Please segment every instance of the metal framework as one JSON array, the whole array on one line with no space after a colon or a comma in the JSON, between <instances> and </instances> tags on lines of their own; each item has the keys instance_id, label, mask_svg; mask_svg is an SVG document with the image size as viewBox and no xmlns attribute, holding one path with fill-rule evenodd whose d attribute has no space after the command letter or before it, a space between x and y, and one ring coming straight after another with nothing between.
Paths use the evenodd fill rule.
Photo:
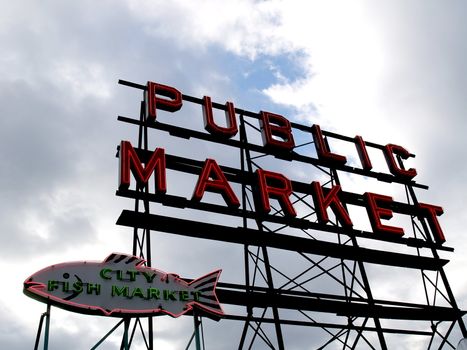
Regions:
<instances>
[{"instance_id":1,"label":"metal framework","mask_svg":"<svg viewBox=\"0 0 467 350\"><path fill-rule=\"evenodd\" d=\"M116 224L133 227L133 254L144 258L151 267L151 231L226 242L243 246L244 283L218 283L217 293L221 303L232 307L218 327L223 327L224 322L243 322L242 330L237 339L239 349L286 349L292 340L288 333L303 331L300 336L309 337L310 348L375 349L399 348L403 339L421 341L427 349L454 349L460 337L467 337L467 332L462 317L465 312L459 309L443 268L448 261L439 257L439 251L450 252L454 249L433 242L429 226L423 217L419 217L414 208L418 201L415 190L428 188L413 181L404 181L384 172L366 171L349 165L333 166L311 155L310 127L292 123L293 132L302 133L293 152L284 154L266 150L249 135L260 135L257 113L236 109L240 135L233 139L217 138L202 131L157 121L146 121L144 100L142 100L140 118L118 116L118 120L138 127L137 153L143 164L153 150L149 146L149 135L157 130L181 139L215 143L220 146L239 151L239 164L235 166L221 166L226 178L240 189L242 206L235 210L217 202L197 202L179 195L153 193L148 186L116 191L118 196L135 199L134 210L123 210ZM403 238L375 234L371 231L343 228L334 217L328 225L318 223L311 195L309 173L327 186L339 184L351 174L398 185L405 192L405 202L394 202L392 210L408 219L411 230ZM301 171L306 174L301 181L293 181L293 204L299 209L297 218L287 218L279 205L266 215L256 212L254 170L271 167L272 160L297 175ZM382 280L380 270L386 271L389 281L393 274L409 272L410 283L419 293L406 300L395 300L384 295L391 294L377 287ZM120 349L130 348L135 336L140 333L148 350L154 349L153 335L154 331L153 317L121 320L126 333ZM167 153L166 168L184 174L199 175L203 161ZM184 216L187 211L208 212L232 224L201 222ZM344 191L342 196L346 206L359 209L364 206L362 195ZM199 333L201 318L194 314L195 330L186 349L195 338L197 349L204 348L204 338ZM355 142L352 138L324 131L325 140L328 144ZM180 215L166 215L154 212L151 205L160 205L180 210ZM183 101L202 107L202 99L184 95ZM146 86L119 80L120 84L145 91ZM366 141L366 146L380 152L383 146ZM215 110L225 111L225 105L213 103ZM399 167L404 165L399 157ZM297 164L298 170L289 164Z\"/></svg>"}]
</instances>

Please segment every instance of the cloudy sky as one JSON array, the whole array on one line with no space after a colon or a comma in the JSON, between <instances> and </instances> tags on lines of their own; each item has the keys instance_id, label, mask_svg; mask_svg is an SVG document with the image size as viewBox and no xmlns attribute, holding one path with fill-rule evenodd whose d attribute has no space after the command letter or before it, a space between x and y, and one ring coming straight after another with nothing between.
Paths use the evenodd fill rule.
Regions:
<instances>
[{"instance_id":1,"label":"cloudy sky","mask_svg":"<svg viewBox=\"0 0 467 350\"><path fill-rule=\"evenodd\" d=\"M141 92L116 84L119 78L143 84L151 80L176 87L184 93L199 97L209 95L217 102L234 101L237 107L254 111L270 110L302 124L320 124L321 128L349 136L361 135L368 141L400 144L418 156L409 163L418 170L417 181L430 186L430 190L417 192L423 201L443 206L445 213L440 219L449 246L455 247L446 271L460 308L467 309L467 280L465 273L467 243L463 239L467 216L464 206L467 172L466 160L467 104L467 26L465 19L467 4L461 0L303 1L155 1L57 1L3 1L0 13L0 131L1 135L0 214L2 285L0 297L0 344L7 349L31 349L40 315L46 307L22 294L22 281L40 268L59 262L78 260L100 260L113 251L130 252L132 230L114 225L121 210L132 206L131 200L116 197L117 171L116 147L122 139L136 143L137 129L116 121L117 115L138 117ZM242 254L214 254L204 261L198 255L213 247L227 253L230 247L197 243L161 234L155 244L154 266L194 278L217 266L223 268L226 280L242 274L233 267L241 268ZM53 308L51 348L89 348L114 325L114 320L69 314ZM165 349L183 349L189 337L190 319L172 320L156 320L156 344ZM221 323L208 326L211 336L207 348L234 348L215 335L223 333ZM308 340L289 336L288 348L305 349ZM179 249L169 253L172 247L194 245L194 251ZM402 349L414 349L414 343L408 341L397 346ZM117 337L103 348L114 349ZM171 153L184 152L168 143ZM199 119L187 119L186 124L198 123ZM202 149L197 159L205 157ZM427 344L416 343L421 349Z\"/></svg>"}]
</instances>

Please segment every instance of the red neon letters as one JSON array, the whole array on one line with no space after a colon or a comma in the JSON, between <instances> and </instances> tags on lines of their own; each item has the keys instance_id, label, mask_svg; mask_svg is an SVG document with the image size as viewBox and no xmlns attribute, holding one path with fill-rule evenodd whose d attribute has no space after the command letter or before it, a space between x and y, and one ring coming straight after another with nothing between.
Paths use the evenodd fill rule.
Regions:
<instances>
[{"instance_id":1,"label":"red neon letters","mask_svg":"<svg viewBox=\"0 0 467 350\"><path fill-rule=\"evenodd\" d=\"M278 200L283 211L286 215L294 217L297 215L295 210L289 198L292 193L292 186L290 180L282 174L259 169L256 171L258 182L260 207L263 212L269 213L271 209L269 199L270 198Z\"/></svg>"},{"instance_id":2,"label":"red neon letters","mask_svg":"<svg viewBox=\"0 0 467 350\"><path fill-rule=\"evenodd\" d=\"M396 162L394 155L399 156L403 159L407 159L411 156L409 152L402 146L391 144L387 144L384 149L384 153L390 172L395 176L399 176L405 178L411 179L417 175L416 169L412 168L406 170L401 168Z\"/></svg>"},{"instance_id":3,"label":"red neon letters","mask_svg":"<svg viewBox=\"0 0 467 350\"><path fill-rule=\"evenodd\" d=\"M239 207L240 203L228 182L224 174L219 166L214 159L206 159L206 160L201 173L198 179L193 196L192 198L197 201L201 200L206 190L218 193L222 195L226 203L230 207Z\"/></svg>"},{"instance_id":4,"label":"red neon letters","mask_svg":"<svg viewBox=\"0 0 467 350\"><path fill-rule=\"evenodd\" d=\"M326 196L323 194L323 190L319 182L313 180L312 184L313 192L312 194L315 205L316 214L320 223L325 223L329 222L329 218L326 209L330 206L335 215L337 220L345 227L352 227L353 225L348 213L344 206L339 198L339 194L341 191L340 185L336 185L332 187L329 191Z\"/></svg>"},{"instance_id":5,"label":"red neon letters","mask_svg":"<svg viewBox=\"0 0 467 350\"><path fill-rule=\"evenodd\" d=\"M214 122L212 102L210 96L204 96L203 113L205 129L213 135L229 138L237 134L238 130L236 119L235 110L234 106L232 102L226 102L226 111L225 113L228 127L222 127L218 125Z\"/></svg>"},{"instance_id":6,"label":"red neon letters","mask_svg":"<svg viewBox=\"0 0 467 350\"><path fill-rule=\"evenodd\" d=\"M354 139L357 150L362 166L363 169L368 171L372 169L373 167L370 159L368 153L365 143L362 137L357 135Z\"/></svg>"},{"instance_id":7,"label":"red neon letters","mask_svg":"<svg viewBox=\"0 0 467 350\"><path fill-rule=\"evenodd\" d=\"M148 81L147 86L147 90L145 94L147 117L150 121L154 121L156 118L156 109L159 109L171 112L174 112L180 110L182 106L182 95L180 91L172 87ZM167 97L170 99L164 99L157 96L158 95Z\"/></svg>"},{"instance_id":8,"label":"red neon letters","mask_svg":"<svg viewBox=\"0 0 467 350\"><path fill-rule=\"evenodd\" d=\"M156 191L162 193L166 193L166 175L165 152L163 148L157 148L152 154L145 167L143 167L140 159L129 141L122 141L120 147L120 172L119 189L127 189L130 184L130 169L140 186L141 185L146 185L153 171L156 172Z\"/></svg>"},{"instance_id":9,"label":"red neon letters","mask_svg":"<svg viewBox=\"0 0 467 350\"><path fill-rule=\"evenodd\" d=\"M166 181L166 161L164 148L156 148L145 163L143 163L129 141L122 141L120 147L120 173L119 190L126 190L130 184L130 171L133 175L139 186L146 186L152 174L155 173L156 193L165 193L167 188ZM293 194L292 181L282 174L261 169L257 169L256 173L257 197L257 210L266 214L271 211L270 199L277 200L285 216L296 217L297 213L289 197ZM192 196L192 200L201 201L206 191L217 193L221 194L228 207L237 208L241 205L221 168L214 159L207 158L204 163ZM326 209L330 207L338 221L343 227L351 228L353 224L341 196L342 192L340 185L336 185L324 191L319 182L313 181L310 186L318 222L326 225L330 220ZM382 224L381 219L389 220L394 216L391 208L393 201L392 197L380 194L365 192L364 197L365 205L372 228L374 233L392 234L400 236L404 235L404 228ZM416 208L419 216L427 220L436 243L441 244L445 242L445 238L437 217L443 214L443 209L437 206L420 202Z\"/></svg>"},{"instance_id":10,"label":"red neon letters","mask_svg":"<svg viewBox=\"0 0 467 350\"><path fill-rule=\"evenodd\" d=\"M445 243L445 237L441 227L438 220L437 221L437 216L443 215L443 211L442 207L437 206L424 203L419 203L418 208L421 214L421 216L426 218L430 227L432 233L436 242L439 243Z\"/></svg>"},{"instance_id":11,"label":"red neon letters","mask_svg":"<svg viewBox=\"0 0 467 350\"><path fill-rule=\"evenodd\" d=\"M393 217L392 210L387 208L393 201L392 197L374 193L366 192L364 196L366 204L366 207L372 228L375 233L386 233L399 235L401 236L405 234L403 228L386 225L382 224L380 219L385 219L389 220ZM381 207L381 205L385 206L387 207Z\"/></svg>"},{"instance_id":12,"label":"red neon letters","mask_svg":"<svg viewBox=\"0 0 467 350\"><path fill-rule=\"evenodd\" d=\"M290 152L295 148L295 142L290 121L281 115L264 111L260 111L259 116L263 145L268 151ZM180 110L183 104L183 97L181 92L173 87L148 81L145 97L147 116L148 120L155 121L157 114L157 109L172 112ZM238 128L234 104L226 101L225 108L226 126L220 126L214 120L212 100L208 95L203 97L203 114L205 130L217 137L230 138L238 134ZM384 147L383 152L390 172L396 177L411 180L417 173L415 168L404 169L402 164L398 165L395 157L406 159L412 156L403 146L389 144ZM347 158L343 155L331 152L319 125L315 124L311 127L311 133L317 153L319 159L340 166L347 164ZM366 144L361 136L355 136L354 142L364 171L370 171L373 167L368 153Z\"/></svg>"},{"instance_id":13,"label":"red neon letters","mask_svg":"<svg viewBox=\"0 0 467 350\"><path fill-rule=\"evenodd\" d=\"M164 148L158 148L143 162L128 141L122 141L120 149L120 172L119 189L124 190L130 186L131 171L139 186L146 186L150 177L155 174L155 192L164 194L167 190L166 179L166 162ZM260 169L256 170L257 210L267 214L271 211L270 199L274 199L278 202L285 216L296 217L297 213L290 198L293 193L292 182L285 176L280 173ZM418 174L415 168L405 169L402 161L414 156L402 146L391 144L381 147L366 143L361 136L355 136L353 140L363 171L370 172L374 169L366 146L382 149L389 171L393 176L406 181L411 180ZM293 152L295 145L292 123L282 115L261 111L258 116L264 148L270 153L279 152L283 153ZM238 208L241 204L221 168L214 159L206 159L201 169L192 197L192 201L201 201L206 191L220 194L229 208ZM330 221L327 209L331 209L336 219L342 226L352 228L353 224L342 198L343 191L338 184L328 189L322 188L319 182L313 180L308 193L312 195L318 222L325 225ZM172 112L180 110L183 104L183 94L173 87L148 81L145 97L147 118L150 122L156 119L157 109ZM372 228L374 232L400 236L404 235L404 228L383 224L381 220L390 220L393 216L392 205L393 201L392 197L368 192L363 195L364 202ZM211 135L225 139L235 137L239 131L234 104L226 101L225 108L216 108L225 110L225 126L219 125L214 119L213 104L209 96L203 96L203 106L204 128ZM319 159L325 162L329 162L328 166L334 166L345 170L347 161L346 156L332 152L325 137L334 137L330 134L322 132L319 125L315 124L310 128L298 128L303 131L309 130ZM441 244L446 241L437 217L443 214L443 208L430 204L420 203L414 209L414 213L422 219L426 219L436 243ZM349 138L343 138L347 143Z\"/></svg>"},{"instance_id":14,"label":"red neon letters","mask_svg":"<svg viewBox=\"0 0 467 350\"><path fill-rule=\"evenodd\" d=\"M289 151L293 149L295 145L292 133L291 124L287 119L280 115L268 112L262 111L260 113L261 118L260 121L263 140L264 147L269 149L273 149Z\"/></svg>"},{"instance_id":15,"label":"red neon letters","mask_svg":"<svg viewBox=\"0 0 467 350\"><path fill-rule=\"evenodd\" d=\"M312 127L312 132L313 138L317 152L319 158L323 160L328 161L339 164L345 164L347 160L345 156L340 155L330 152L329 148L325 142L319 125L315 124Z\"/></svg>"}]
</instances>

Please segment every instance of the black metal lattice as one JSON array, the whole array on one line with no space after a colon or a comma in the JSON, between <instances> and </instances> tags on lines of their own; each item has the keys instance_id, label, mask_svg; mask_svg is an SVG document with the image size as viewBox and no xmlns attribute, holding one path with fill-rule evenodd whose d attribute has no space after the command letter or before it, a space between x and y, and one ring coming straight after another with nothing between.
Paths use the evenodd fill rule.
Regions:
<instances>
[{"instance_id":1,"label":"black metal lattice","mask_svg":"<svg viewBox=\"0 0 467 350\"><path fill-rule=\"evenodd\" d=\"M226 178L240 189L242 206L236 209L214 202L197 202L179 195L151 193L149 185L117 191L118 196L135 199L134 210L124 210L116 223L133 228L133 254L144 258L151 267L151 230L184 236L213 240L242 245L244 249L244 284L220 282L216 291L221 303L236 306L237 313L226 313L224 322L244 322L236 347L240 349L287 349L287 333L292 327L309 329L317 349L331 348L354 349L388 349L394 336L408 335L421 337L429 349L455 348L457 337L467 335L462 318L464 312L459 309L443 268L447 260L440 258L438 251L453 251L432 241L429 224L413 208L418 202L414 189L426 189L426 186L379 172L369 171L346 165L332 166L302 150L314 143L304 136L289 155L267 151L254 140L250 141L247 136L261 134L257 124L258 114L236 108L240 132L236 139L217 138L204 132L158 121L146 121L144 100L139 119L119 116L120 121L137 126L139 130L136 151L143 164L151 153L148 140L150 131L158 130L179 138L215 143L238 151L238 166L221 166ZM308 175L301 181L291 181L294 191L291 199L299 214L296 218L285 217L281 207L273 205L270 214L260 214L256 209L254 173L256 169L268 168L272 163L271 159L288 164L297 164L322 182L324 186L340 185L342 174L356 174L386 182L399 184L404 190L406 202L394 202L392 210L409 218L412 232L403 237L377 236L371 231L343 228L334 217L326 226L318 222L311 195ZM418 273L425 300L405 301L376 297L369 272L375 265L393 272L408 270ZM223 219L213 223L194 220L190 217L155 213L150 209L153 203L180 210L209 212L221 218L228 217L234 225L225 225ZM141 334L147 349L154 349L153 334L153 318L126 319L130 347L136 334ZM200 173L203 161L167 153L166 158L167 169L195 176ZM343 191L342 196L344 204L360 208L364 206L362 195ZM324 131L325 142L332 140L353 142L352 138ZM312 128L292 122L293 130L309 134ZM202 106L203 100L183 94L183 101ZM119 83L124 85L143 90L146 86L123 81ZM366 142L366 146L380 151L383 146ZM225 105L214 103L214 109L225 110ZM403 252L395 251L395 247L403 247ZM402 160L398 158L399 166L403 168Z\"/></svg>"}]
</instances>

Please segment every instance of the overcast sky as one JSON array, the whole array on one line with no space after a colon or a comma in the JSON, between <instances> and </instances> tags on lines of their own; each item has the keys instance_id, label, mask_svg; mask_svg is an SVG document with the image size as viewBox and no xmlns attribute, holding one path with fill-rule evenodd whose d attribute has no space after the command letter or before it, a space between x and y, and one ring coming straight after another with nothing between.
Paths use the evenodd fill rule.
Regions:
<instances>
[{"instance_id":1,"label":"overcast sky","mask_svg":"<svg viewBox=\"0 0 467 350\"><path fill-rule=\"evenodd\" d=\"M466 191L467 119L467 25L465 21L467 3L461 0L303 1L200 1L87 1L2 1L0 14L0 161L0 214L2 285L0 296L0 345L15 350L32 348L39 318L46 306L22 295L22 283L26 277L43 267L64 261L104 259L112 251L131 252L131 229L115 226L121 210L133 206L130 200L116 197L118 160L114 157L120 140L137 141L137 129L117 122L117 115L138 117L141 92L116 84L119 78L143 84L150 80L176 87L184 93L199 97L209 94L215 102L234 101L237 107L254 111L267 110L285 115L293 121L309 125L316 123L323 129L350 136L361 135L370 142L401 144L417 156L409 164L418 170L417 181L430 186L429 191L417 191L422 201L442 206L446 212L440 219L449 246L456 252L444 255L451 260L445 270L461 309L467 309L466 244L464 237L467 213L464 207ZM177 237L159 235L152 263L160 269L194 278L220 267L227 282L242 275L242 257L239 249L212 243L199 244ZM71 348L89 348L114 325L114 320L72 314L53 308L50 349ZM183 349L190 335L177 330L190 328L190 319L172 320L166 317L156 320L156 344L165 349ZM224 327L237 327L221 322L210 325L211 338L208 349L236 348L223 342ZM305 349L308 340L288 336L288 348ZM400 349L426 348L426 343L407 341L398 345ZM201 122L199 114L187 117L186 126ZM184 152L169 142L167 148L171 153ZM210 149L215 158L230 160ZM212 247L219 251L203 259ZM173 246L187 247L191 245L195 248L171 250ZM104 348L116 348L112 340ZM206 157L202 148L197 159ZM168 183L184 189L185 184Z\"/></svg>"}]
</instances>

